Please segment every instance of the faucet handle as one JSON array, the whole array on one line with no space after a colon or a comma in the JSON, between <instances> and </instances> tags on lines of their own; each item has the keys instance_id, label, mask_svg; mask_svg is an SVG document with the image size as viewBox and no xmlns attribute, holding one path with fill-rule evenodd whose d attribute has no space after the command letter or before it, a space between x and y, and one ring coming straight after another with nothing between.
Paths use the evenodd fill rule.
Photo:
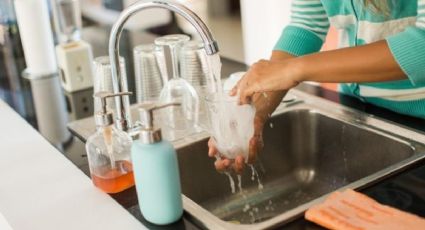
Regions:
<instances>
[{"instance_id":1,"label":"faucet handle","mask_svg":"<svg viewBox=\"0 0 425 230\"><path fill-rule=\"evenodd\" d=\"M106 91L100 91L95 93L94 92L93 97L96 99L94 100L99 100L102 107L102 111L101 112L106 114L107 112L107 102L106 100L107 98L116 97L130 95L132 95L132 92L125 92L113 93Z\"/></svg>"},{"instance_id":2,"label":"faucet handle","mask_svg":"<svg viewBox=\"0 0 425 230\"><path fill-rule=\"evenodd\" d=\"M126 92L112 93L108 91L98 91L100 92L96 92L93 96L93 97L98 98L105 98L105 99L107 98L119 96L132 95L132 92Z\"/></svg>"},{"instance_id":3,"label":"faucet handle","mask_svg":"<svg viewBox=\"0 0 425 230\"><path fill-rule=\"evenodd\" d=\"M110 92L104 91L98 91L100 92L96 92L93 96L96 102L101 104L101 110L95 112L95 120L96 126L108 126L113 124L113 114L112 112L107 110L107 98L122 96L126 95L130 95L133 93L129 92L123 92L117 93L115 94Z\"/></svg>"},{"instance_id":4,"label":"faucet handle","mask_svg":"<svg viewBox=\"0 0 425 230\"><path fill-rule=\"evenodd\" d=\"M161 109L172 106L179 106L182 104L179 102L172 102L168 103L164 103L160 104L152 103L144 103L140 104L138 109L139 111L140 117L140 121L142 124L143 129L153 129L153 122L154 118L153 115L153 111Z\"/></svg>"}]
</instances>

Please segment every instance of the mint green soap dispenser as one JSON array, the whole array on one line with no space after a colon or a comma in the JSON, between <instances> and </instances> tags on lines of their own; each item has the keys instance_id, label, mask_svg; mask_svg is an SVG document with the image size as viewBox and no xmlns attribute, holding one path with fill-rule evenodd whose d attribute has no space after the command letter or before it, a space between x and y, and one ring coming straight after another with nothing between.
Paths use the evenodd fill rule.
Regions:
<instances>
[{"instance_id":1,"label":"mint green soap dispenser","mask_svg":"<svg viewBox=\"0 0 425 230\"><path fill-rule=\"evenodd\" d=\"M139 140L135 140L132 146L131 153L133 164L133 168L139 205L142 213L146 220L152 223L160 225L165 225L175 222L180 219L183 213L179 171L176 152L172 144L168 141L162 139L160 129L154 129L153 124L153 111L162 108L169 106L176 106L181 104L175 103L164 104L156 107L154 104L144 104L139 109L142 126L139 136Z\"/></svg>"}]
</instances>

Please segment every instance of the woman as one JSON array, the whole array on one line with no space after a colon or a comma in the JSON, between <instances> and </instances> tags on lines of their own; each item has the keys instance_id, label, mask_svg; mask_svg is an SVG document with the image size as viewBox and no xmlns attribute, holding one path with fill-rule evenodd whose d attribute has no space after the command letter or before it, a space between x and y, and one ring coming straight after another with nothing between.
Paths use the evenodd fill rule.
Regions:
<instances>
[{"instance_id":1,"label":"woman","mask_svg":"<svg viewBox=\"0 0 425 230\"><path fill-rule=\"evenodd\" d=\"M275 47L270 60L261 60L253 65L246 74L231 91L231 95L238 95L241 104L252 103L257 107L254 136L250 141L249 164L254 161L258 151L262 146L261 134L263 126L269 114L273 112L287 91L301 82L306 81L342 83L339 88L341 92L358 98L362 101L386 108L396 112L425 119L425 0L293 0L292 7L291 23L283 31ZM339 31L340 49L331 51L319 52L330 25ZM245 159L240 155L233 161L226 159L216 161L215 165L218 170L232 169L239 173L243 171ZM209 155L214 156L218 152L210 140L209 145ZM273 103L263 103L269 99ZM267 100L263 94L267 94Z\"/></svg>"}]
</instances>

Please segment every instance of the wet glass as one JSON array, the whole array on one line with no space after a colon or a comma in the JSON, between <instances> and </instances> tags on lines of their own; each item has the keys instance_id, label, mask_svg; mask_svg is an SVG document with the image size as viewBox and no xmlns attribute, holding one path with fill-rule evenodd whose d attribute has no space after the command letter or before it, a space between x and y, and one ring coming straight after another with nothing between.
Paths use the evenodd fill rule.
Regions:
<instances>
[{"instance_id":1,"label":"wet glass","mask_svg":"<svg viewBox=\"0 0 425 230\"><path fill-rule=\"evenodd\" d=\"M254 133L254 127L255 107L251 105L238 105L237 97L230 97L226 91L222 93L217 93L209 94L205 99L208 110L208 121L209 119L208 131L215 142L217 148L220 153L223 156L230 159L234 159L238 155L243 155L246 161L248 160L249 146L249 142Z\"/></svg>"}]
</instances>

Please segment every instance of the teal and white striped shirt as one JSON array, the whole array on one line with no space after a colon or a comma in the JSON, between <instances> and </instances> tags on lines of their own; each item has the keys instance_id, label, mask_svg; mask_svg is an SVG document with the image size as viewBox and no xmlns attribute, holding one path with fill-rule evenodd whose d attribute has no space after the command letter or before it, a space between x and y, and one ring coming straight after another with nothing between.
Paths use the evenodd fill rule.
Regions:
<instances>
[{"instance_id":1,"label":"teal and white striped shirt","mask_svg":"<svg viewBox=\"0 0 425 230\"><path fill-rule=\"evenodd\" d=\"M291 24L284 29L280 38L275 46L275 50L281 50L297 56L309 54L320 50L330 25L338 30L340 48L362 45L385 39L387 42L394 57L407 76L408 80L375 83L349 84L340 84L340 90L344 93L357 97L362 100L397 112L425 119L425 0L387 0L391 10L389 16L381 15L364 7L363 0L293 0L292 7Z\"/></svg>"}]
</instances>

